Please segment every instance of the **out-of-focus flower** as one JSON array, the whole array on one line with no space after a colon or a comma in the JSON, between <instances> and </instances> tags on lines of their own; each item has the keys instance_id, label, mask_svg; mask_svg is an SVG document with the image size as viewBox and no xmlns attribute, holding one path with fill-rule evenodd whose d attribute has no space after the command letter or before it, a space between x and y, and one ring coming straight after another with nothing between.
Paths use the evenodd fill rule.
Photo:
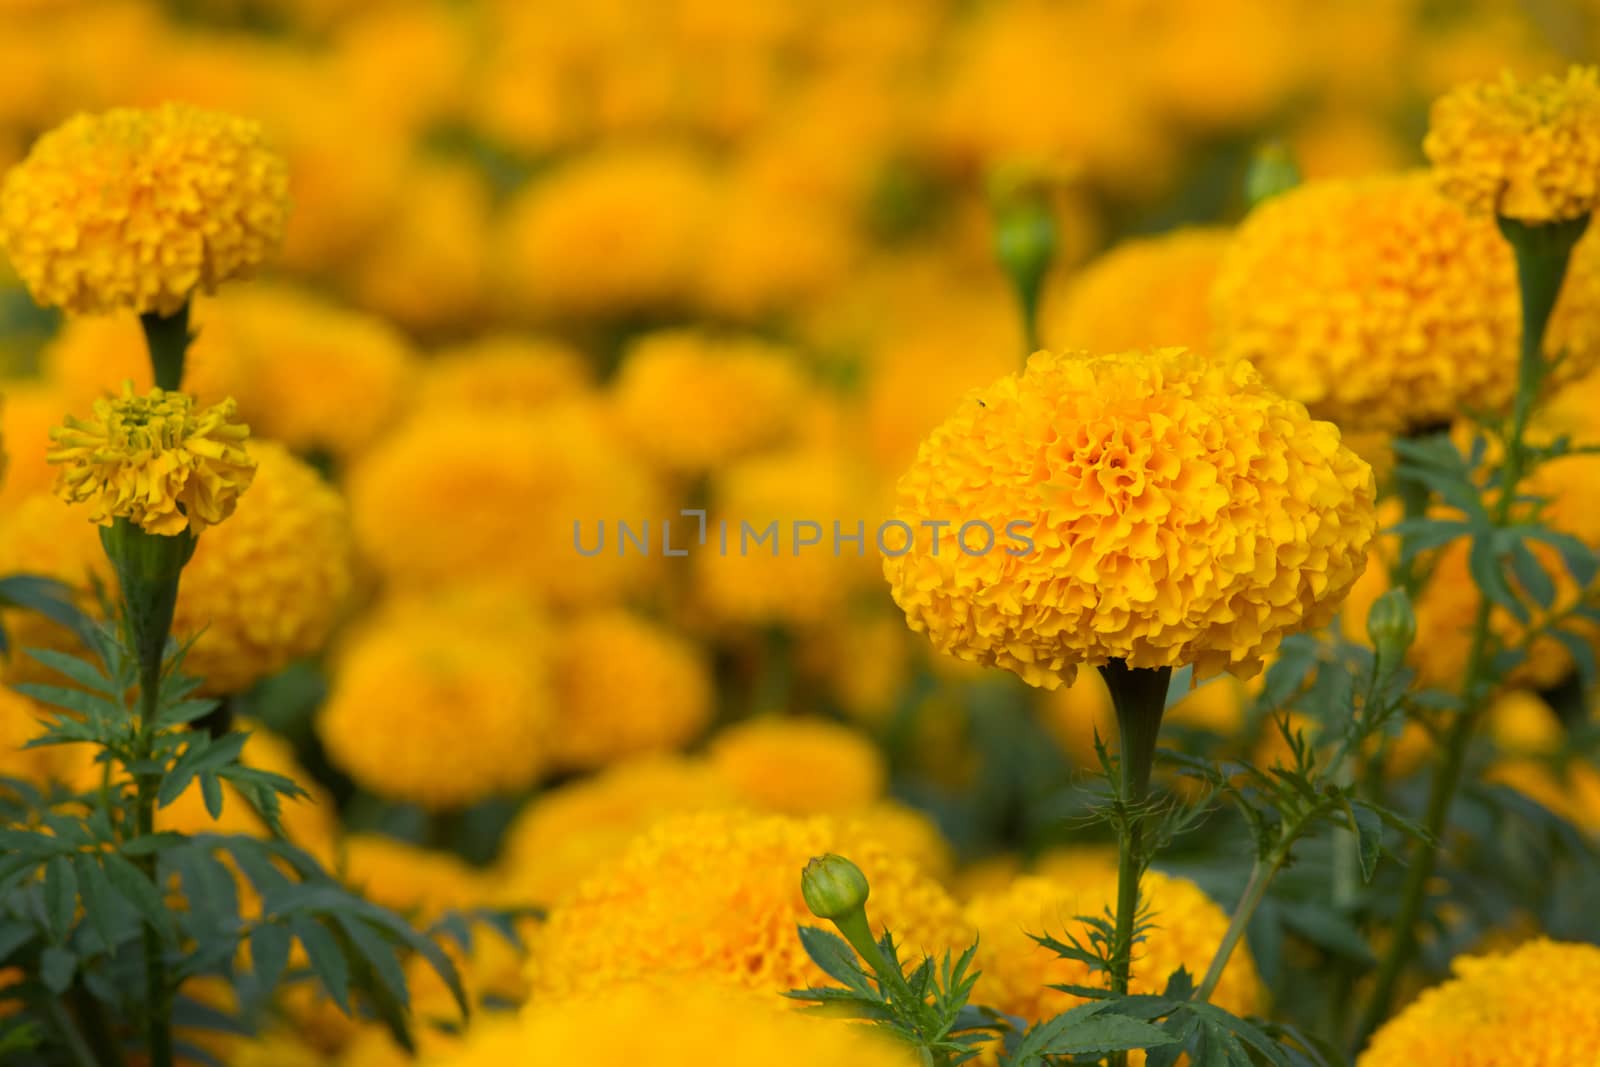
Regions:
<instances>
[{"instance_id":1,"label":"out-of-focus flower","mask_svg":"<svg viewBox=\"0 0 1600 1067\"><path fill-rule=\"evenodd\" d=\"M737 184L721 199L701 270L697 302L712 312L747 321L799 306L825 293L847 274L859 248L847 215L785 196L781 192Z\"/></svg>"},{"instance_id":2,"label":"out-of-focus flower","mask_svg":"<svg viewBox=\"0 0 1600 1067\"><path fill-rule=\"evenodd\" d=\"M1385 117L1351 107L1326 107L1312 112L1301 119L1287 138L1290 151L1306 180L1313 181L1334 178L1352 178L1402 170L1419 162L1416 152L1407 145Z\"/></svg>"},{"instance_id":3,"label":"out-of-focus flower","mask_svg":"<svg viewBox=\"0 0 1600 1067\"><path fill-rule=\"evenodd\" d=\"M649 757L616 763L596 774L541 793L508 830L504 844L507 900L548 904L570 891L597 868L621 852L629 841L664 817L682 813L732 808L742 805L729 784L704 761L680 757Z\"/></svg>"},{"instance_id":4,"label":"out-of-focus flower","mask_svg":"<svg viewBox=\"0 0 1600 1067\"><path fill-rule=\"evenodd\" d=\"M96 400L90 420L68 417L65 426L51 431L50 462L60 467L56 491L67 502L89 504L91 522L109 526L115 518L123 518L151 533L174 536L187 529L197 533L228 518L253 478L257 464L244 447L250 429L235 418L236 406L228 401L198 412L192 396L155 389L139 397L127 386L120 398Z\"/></svg>"},{"instance_id":5,"label":"out-of-focus flower","mask_svg":"<svg viewBox=\"0 0 1600 1067\"><path fill-rule=\"evenodd\" d=\"M620 596L660 559L659 545L647 556L639 545L620 552L620 521L648 539L665 512L650 474L620 446L600 411L576 401L527 414L460 412L419 419L382 442L349 474L350 502L359 546L384 579L397 588L437 588L464 581L506 583L523 592L563 603L592 605Z\"/></svg>"},{"instance_id":6,"label":"out-of-focus flower","mask_svg":"<svg viewBox=\"0 0 1600 1067\"><path fill-rule=\"evenodd\" d=\"M174 314L196 291L212 292L221 282L247 273L275 250L283 236L288 213L288 175L282 159L266 147L262 128L256 123L179 104L167 104L153 110L116 109L97 116L79 115L41 138L24 162L8 173L0 190L0 241L37 302L77 313L102 313L124 308L140 313Z\"/></svg>"},{"instance_id":7,"label":"out-of-focus flower","mask_svg":"<svg viewBox=\"0 0 1600 1067\"><path fill-rule=\"evenodd\" d=\"M412 347L394 327L379 318L341 308L307 293L284 287L256 286L229 296L202 310L194 354L196 390L203 395L225 392L239 398L240 410L257 432L301 452L322 453L347 461L372 445L403 411L415 381L418 360Z\"/></svg>"},{"instance_id":8,"label":"out-of-focus flower","mask_svg":"<svg viewBox=\"0 0 1600 1067\"><path fill-rule=\"evenodd\" d=\"M622 609L599 609L563 624L552 651L552 678L557 709L551 740L553 762L561 767L591 769L621 758L676 749L693 740L711 719L713 692L709 672L694 646L663 627Z\"/></svg>"},{"instance_id":9,"label":"out-of-focus flower","mask_svg":"<svg viewBox=\"0 0 1600 1067\"><path fill-rule=\"evenodd\" d=\"M510 288L505 295L511 309L531 308L542 317L605 317L665 309L682 302L688 294L703 238L714 210L713 182L704 164L686 150L670 147L608 149L575 162L525 188L509 206L500 230Z\"/></svg>"},{"instance_id":10,"label":"out-of-focus flower","mask_svg":"<svg viewBox=\"0 0 1600 1067\"><path fill-rule=\"evenodd\" d=\"M469 322L480 310L488 276L489 219L492 195L484 178L474 169L461 163L419 163L405 181L406 210L395 215L368 247L353 274L350 290L360 304L414 331L435 331Z\"/></svg>"},{"instance_id":11,"label":"out-of-focus flower","mask_svg":"<svg viewBox=\"0 0 1600 1067\"><path fill-rule=\"evenodd\" d=\"M1030 1020L1042 1020L1071 1008L1079 999L1050 985L1096 985L1097 979L1083 962L1064 959L1036 942L1031 935L1072 936L1086 942L1089 934L1080 917L1102 915L1116 900L1116 865L1110 858L1081 855L1051 876L1022 876L1002 890L977 894L966 906L967 919L977 930L978 951L973 968L982 972L973 1000ZM1151 909L1154 925L1139 944L1134 960L1131 992L1160 994L1171 974L1183 966L1192 975L1204 974L1228 927L1228 914L1188 880L1150 870L1140 879L1141 906ZM1211 1002L1243 1016L1257 1012L1264 997L1249 951L1240 946L1230 959Z\"/></svg>"},{"instance_id":12,"label":"out-of-focus flower","mask_svg":"<svg viewBox=\"0 0 1600 1067\"><path fill-rule=\"evenodd\" d=\"M917 864L918 868L943 884L949 882L954 866L954 855L950 842L930 816L917 808L892 800L885 799L873 802L856 812L838 816L844 825L881 842L888 850Z\"/></svg>"},{"instance_id":13,"label":"out-of-focus flower","mask_svg":"<svg viewBox=\"0 0 1600 1067\"><path fill-rule=\"evenodd\" d=\"M803 446L751 457L727 466L714 480L706 543L693 551L694 581L699 600L717 622L739 625L775 623L807 625L838 617L850 592L869 579L876 527L867 510L867 496L858 470L843 449Z\"/></svg>"},{"instance_id":14,"label":"out-of-focus flower","mask_svg":"<svg viewBox=\"0 0 1600 1067\"><path fill-rule=\"evenodd\" d=\"M81 513L51 493L39 491L0 511L0 574L30 573L63 583L79 610L96 617L100 611L96 588L104 588L115 594L116 581L95 526L84 522ZM82 654L82 642L73 631L30 609L7 610L2 618L11 649L4 670L5 682L44 681L58 685L60 676L28 656L24 649L43 649Z\"/></svg>"},{"instance_id":15,"label":"out-of-focus flower","mask_svg":"<svg viewBox=\"0 0 1600 1067\"><path fill-rule=\"evenodd\" d=\"M67 780L81 765L72 749L78 746L50 746L31 748L24 747L43 732L43 721L54 711L5 686L0 686L0 775L22 780L43 787L47 782ZM7 633L14 633L11 619L6 619Z\"/></svg>"},{"instance_id":16,"label":"out-of-focus flower","mask_svg":"<svg viewBox=\"0 0 1600 1067\"><path fill-rule=\"evenodd\" d=\"M555 340L498 333L442 349L425 363L416 392L416 416L442 412L489 414L530 413L558 401L577 398L590 390L592 374L580 350Z\"/></svg>"},{"instance_id":17,"label":"out-of-focus flower","mask_svg":"<svg viewBox=\"0 0 1600 1067\"><path fill-rule=\"evenodd\" d=\"M598 1067L631 1067L644 1062L656 1067L699 1067L710 1057L729 1064L825 1064L855 1067L912 1067L911 1054L868 1028L788 1010L773 998L678 981L629 983L597 993L541 1001L514 1022L490 1023L474 1029L459 1051L435 1061L433 1067L534 1067L551 1062L581 1062Z\"/></svg>"},{"instance_id":18,"label":"out-of-focus flower","mask_svg":"<svg viewBox=\"0 0 1600 1067\"><path fill-rule=\"evenodd\" d=\"M714 768L731 784L737 794L760 807L789 815L842 813L863 808L882 795L887 776L881 755L867 737L845 726L818 719L768 715L723 729L712 741L707 754Z\"/></svg>"},{"instance_id":19,"label":"out-of-focus flower","mask_svg":"<svg viewBox=\"0 0 1600 1067\"><path fill-rule=\"evenodd\" d=\"M184 672L203 679L206 693L240 693L259 679L275 673L296 658L322 649L341 613L352 585L352 541L344 499L314 470L274 442L252 442L251 453L258 465L251 492L242 499L232 519L203 537L184 571L172 630L180 639L195 638L184 660Z\"/></svg>"},{"instance_id":20,"label":"out-of-focus flower","mask_svg":"<svg viewBox=\"0 0 1600 1067\"><path fill-rule=\"evenodd\" d=\"M911 673L912 642L900 617L883 610L869 613L854 612L806 635L806 642L797 649L797 661L803 671L823 681L833 699L852 720L877 728L887 727L895 712L897 703Z\"/></svg>"},{"instance_id":21,"label":"out-of-focus flower","mask_svg":"<svg viewBox=\"0 0 1600 1067\"><path fill-rule=\"evenodd\" d=\"M545 638L541 622L524 604L510 597L464 592L391 606L352 637L336 663L330 695L317 720L317 730L333 763L375 794L437 810L463 807L496 794L512 792L530 785L547 763L552 711L544 658Z\"/></svg>"},{"instance_id":22,"label":"out-of-focus flower","mask_svg":"<svg viewBox=\"0 0 1600 1067\"><path fill-rule=\"evenodd\" d=\"M623 358L615 386L615 403L620 423L644 456L668 470L697 473L718 468L755 450L782 442L792 431L805 384L791 351L753 338L721 337L692 330L674 330L648 334L636 340Z\"/></svg>"},{"instance_id":23,"label":"out-of-focus flower","mask_svg":"<svg viewBox=\"0 0 1600 1067\"><path fill-rule=\"evenodd\" d=\"M1053 348L1110 351L1177 345L1204 352L1211 343L1210 290L1231 232L1220 228L1191 228L1155 237L1132 239L1121 244L1070 278L1062 292L1047 294L1041 314L1041 333L1045 344Z\"/></svg>"},{"instance_id":24,"label":"out-of-focus flower","mask_svg":"<svg viewBox=\"0 0 1600 1067\"><path fill-rule=\"evenodd\" d=\"M1412 174L1309 184L1264 203L1243 223L1218 272L1214 310L1219 351L1255 362L1269 383L1342 427L1400 432L1447 423L1463 410L1501 411L1515 393L1520 332L1519 301L1512 252L1488 218L1474 218L1438 191L1427 174ZM1592 239L1580 243L1545 340L1547 354L1566 353L1554 374L1555 381L1574 379L1600 363L1600 332L1594 323L1600 300L1600 242Z\"/></svg>"},{"instance_id":25,"label":"out-of-focus flower","mask_svg":"<svg viewBox=\"0 0 1600 1067\"><path fill-rule=\"evenodd\" d=\"M782 816L716 812L673 817L645 833L550 910L548 922L536 932L529 947L532 996L552 998L575 992L606 991L629 979L679 977L773 994L825 981L794 935L795 925L814 922L800 895L799 872L811 857L831 852L849 857L866 873L872 888L874 934L888 926L910 960L970 943L968 932L953 901L910 861L826 818L795 819Z\"/></svg>"},{"instance_id":26,"label":"out-of-focus flower","mask_svg":"<svg viewBox=\"0 0 1600 1067\"><path fill-rule=\"evenodd\" d=\"M1140 36L1141 46L1135 53L1157 107L1186 124L1204 129L1234 129L1264 120L1288 101L1307 74L1307 21L1314 17L1316 5L1300 0L1176 0L1152 9L1139 4L1118 5Z\"/></svg>"},{"instance_id":27,"label":"out-of-focus flower","mask_svg":"<svg viewBox=\"0 0 1600 1067\"><path fill-rule=\"evenodd\" d=\"M6 445L6 474L0 485L0 511L9 511L21 501L37 493L50 491L56 473L48 460L50 429L58 424L64 411L79 410L89 405L88 398L76 404L52 384L35 380L18 380L0 384L0 430Z\"/></svg>"},{"instance_id":28,"label":"out-of-focus flower","mask_svg":"<svg viewBox=\"0 0 1600 1067\"><path fill-rule=\"evenodd\" d=\"M1565 943L1538 938L1502 955L1458 956L1452 963L1453 978L1427 990L1379 1029L1357 1062L1359 1067L1405 1067L1422 1062L1444 1067L1468 1067L1508 1055L1524 1067L1561 1067L1589 1059L1600 1044L1600 948L1587 944Z\"/></svg>"},{"instance_id":29,"label":"out-of-focus flower","mask_svg":"<svg viewBox=\"0 0 1600 1067\"><path fill-rule=\"evenodd\" d=\"M1120 658L1135 668L1193 664L1200 679L1225 669L1248 677L1289 632L1326 623L1361 572L1376 524L1371 468L1340 446L1337 430L1272 392L1243 362L1210 362L1177 348L1106 356L1039 352L1024 371L969 394L959 410L931 435L899 485L895 516L912 534L885 551L884 572L913 629L927 634L936 647L971 662L1002 666L1047 689L1072 679L1078 667Z\"/></svg>"},{"instance_id":30,"label":"out-of-focus flower","mask_svg":"<svg viewBox=\"0 0 1600 1067\"><path fill-rule=\"evenodd\" d=\"M1563 221L1591 214L1600 198L1600 69L1573 66L1564 77L1548 75L1524 84L1507 72L1498 80L1465 85L1438 99L1433 106L1424 147L1445 193L1461 201L1473 212L1503 216L1534 224Z\"/></svg>"},{"instance_id":31,"label":"out-of-focus flower","mask_svg":"<svg viewBox=\"0 0 1600 1067\"><path fill-rule=\"evenodd\" d=\"M482 905L487 897L488 884L481 874L452 854L429 849L377 834L351 834L342 841L340 871L343 882L380 905L414 916L427 923L450 911L462 911Z\"/></svg>"}]
</instances>

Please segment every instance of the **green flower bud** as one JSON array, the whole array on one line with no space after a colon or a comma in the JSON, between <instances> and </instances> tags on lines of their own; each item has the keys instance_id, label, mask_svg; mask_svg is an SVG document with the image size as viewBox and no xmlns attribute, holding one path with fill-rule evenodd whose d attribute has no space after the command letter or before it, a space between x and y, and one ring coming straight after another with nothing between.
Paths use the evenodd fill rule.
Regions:
<instances>
[{"instance_id":1,"label":"green flower bud","mask_svg":"<svg viewBox=\"0 0 1600 1067\"><path fill-rule=\"evenodd\" d=\"M997 204L994 234L995 255L1015 288L1026 312L1031 316L1037 307L1041 289L1057 252L1057 227L1045 197L1037 194L1019 194Z\"/></svg>"},{"instance_id":2,"label":"green flower bud","mask_svg":"<svg viewBox=\"0 0 1600 1067\"><path fill-rule=\"evenodd\" d=\"M1251 159L1245 179L1245 190L1247 201L1252 207L1298 186L1302 181L1302 175L1290 152L1281 142L1271 142L1260 148Z\"/></svg>"},{"instance_id":3,"label":"green flower bud","mask_svg":"<svg viewBox=\"0 0 1600 1067\"><path fill-rule=\"evenodd\" d=\"M1387 591L1372 604L1367 617L1367 633L1381 660L1396 665L1403 657L1415 638L1417 629L1415 617L1407 593L1403 589L1395 588Z\"/></svg>"},{"instance_id":4,"label":"green flower bud","mask_svg":"<svg viewBox=\"0 0 1600 1067\"><path fill-rule=\"evenodd\" d=\"M845 857L829 854L812 858L802 872L801 881L802 896L808 908L817 917L836 921L862 911L869 896L869 883L859 867Z\"/></svg>"}]
</instances>

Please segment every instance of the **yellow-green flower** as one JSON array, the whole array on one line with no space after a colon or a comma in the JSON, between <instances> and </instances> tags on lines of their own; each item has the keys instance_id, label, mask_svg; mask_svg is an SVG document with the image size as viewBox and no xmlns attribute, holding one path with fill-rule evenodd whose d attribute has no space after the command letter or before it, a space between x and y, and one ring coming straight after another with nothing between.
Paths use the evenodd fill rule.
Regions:
<instances>
[{"instance_id":1,"label":"yellow-green flower","mask_svg":"<svg viewBox=\"0 0 1600 1067\"><path fill-rule=\"evenodd\" d=\"M259 124L181 104L166 104L153 110L117 109L98 115L78 115L44 136L0 186L0 242L37 302L76 313L102 313L124 308L167 315L181 308L196 291L212 292L220 282L246 273L278 248L288 217L288 178L285 162L266 146Z\"/></svg>"},{"instance_id":2,"label":"yellow-green flower","mask_svg":"<svg viewBox=\"0 0 1600 1067\"><path fill-rule=\"evenodd\" d=\"M89 503L93 522L105 526L122 517L150 533L171 536L188 529L196 533L231 516L239 497L252 482L257 464L244 447L249 427L235 419L236 406L231 399L199 411L190 395L153 388L143 396L135 396L129 384L120 397L96 400L90 420L68 417L65 426L52 429L48 461L61 467L55 489L69 503Z\"/></svg>"},{"instance_id":3,"label":"yellow-green flower","mask_svg":"<svg viewBox=\"0 0 1600 1067\"><path fill-rule=\"evenodd\" d=\"M1498 80L1465 85L1434 102L1424 147L1444 191L1473 210L1540 225L1589 215L1600 200L1600 68L1572 67L1563 78L1551 75L1523 84L1508 72Z\"/></svg>"}]
</instances>

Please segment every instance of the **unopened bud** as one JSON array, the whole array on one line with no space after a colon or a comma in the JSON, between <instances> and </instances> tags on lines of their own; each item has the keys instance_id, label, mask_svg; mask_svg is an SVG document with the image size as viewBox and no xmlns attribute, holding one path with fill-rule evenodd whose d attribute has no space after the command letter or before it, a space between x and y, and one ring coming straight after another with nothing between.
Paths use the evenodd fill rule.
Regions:
<instances>
[{"instance_id":1,"label":"unopened bud","mask_svg":"<svg viewBox=\"0 0 1600 1067\"><path fill-rule=\"evenodd\" d=\"M994 235L995 255L1028 309L1035 308L1043 282L1053 263L1057 248L1057 226L1044 195L1023 193L997 204Z\"/></svg>"},{"instance_id":2,"label":"unopened bud","mask_svg":"<svg viewBox=\"0 0 1600 1067\"><path fill-rule=\"evenodd\" d=\"M1367 633L1381 660L1391 663L1399 663L1415 638L1417 629L1415 617L1407 593L1403 589L1395 588L1387 591L1372 604L1367 617Z\"/></svg>"},{"instance_id":3,"label":"unopened bud","mask_svg":"<svg viewBox=\"0 0 1600 1067\"><path fill-rule=\"evenodd\" d=\"M1245 180L1245 192L1248 202L1252 207L1298 186L1302 180L1301 172L1289 150L1280 142L1271 142L1257 150L1250 162Z\"/></svg>"},{"instance_id":4,"label":"unopened bud","mask_svg":"<svg viewBox=\"0 0 1600 1067\"><path fill-rule=\"evenodd\" d=\"M802 872L801 887L803 898L810 911L819 918L837 921L863 909L869 894L869 883L859 867L845 857L829 854L811 859Z\"/></svg>"}]
</instances>

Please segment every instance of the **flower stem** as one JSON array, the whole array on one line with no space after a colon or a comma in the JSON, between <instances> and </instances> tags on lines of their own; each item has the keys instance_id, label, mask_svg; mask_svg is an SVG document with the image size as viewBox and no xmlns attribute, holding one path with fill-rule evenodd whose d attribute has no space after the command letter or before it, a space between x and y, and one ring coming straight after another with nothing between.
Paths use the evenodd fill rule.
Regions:
<instances>
[{"instance_id":1,"label":"flower stem","mask_svg":"<svg viewBox=\"0 0 1600 1067\"><path fill-rule=\"evenodd\" d=\"M1359 1051L1387 1015L1396 984L1416 948L1416 927L1427 899L1427 887L1435 868L1439 841L1465 770L1467 751L1494 685L1488 675L1492 663L1491 642L1492 603L1481 592L1472 628L1469 658L1463 679L1460 710L1448 730L1441 756L1432 779L1423 824L1429 836L1416 842L1403 889L1393 939L1379 967L1370 998L1358 1024L1354 1045ZM1544 358L1544 335L1561 289L1572 250L1587 226L1587 218L1535 227L1504 218L1498 219L1502 234L1510 244L1516 260L1522 307L1522 327L1517 390L1505 439L1498 494L1492 514L1493 526L1503 528L1509 521L1527 461L1526 432L1533 407L1548 368Z\"/></svg>"},{"instance_id":2,"label":"flower stem","mask_svg":"<svg viewBox=\"0 0 1600 1067\"><path fill-rule=\"evenodd\" d=\"M1119 730L1118 797L1121 817L1119 831L1118 895L1111 964L1112 990L1124 994L1129 988L1140 876L1148 862L1143 834L1147 813L1145 809L1158 734L1172 669L1129 668L1124 660L1112 660L1100 668L1112 696Z\"/></svg>"},{"instance_id":3,"label":"flower stem","mask_svg":"<svg viewBox=\"0 0 1600 1067\"><path fill-rule=\"evenodd\" d=\"M1214 992L1233 952L1244 936L1249 923L1287 854L1287 850L1279 846L1267 858L1256 858L1239 903L1231 918L1229 926L1212 959L1205 975L1193 998L1196 1002L1205 1003Z\"/></svg>"},{"instance_id":4,"label":"flower stem","mask_svg":"<svg viewBox=\"0 0 1600 1067\"><path fill-rule=\"evenodd\" d=\"M164 390L176 390L180 388L184 373L186 353L192 337L189 327L190 304L186 302L179 310L170 315L164 316L153 312L142 314L140 320L145 336L154 374L154 384Z\"/></svg>"},{"instance_id":5,"label":"flower stem","mask_svg":"<svg viewBox=\"0 0 1600 1067\"><path fill-rule=\"evenodd\" d=\"M147 995L146 1006L146 1036L150 1067L171 1067L173 1060L171 1025L171 998L161 934L155 926L146 923L143 930L143 946ZM141 763L152 757L156 732L155 721L158 710L161 663L158 658L153 664L142 662L140 666L139 723L138 750ZM141 773L136 776L136 809L137 833L141 838L153 834L159 777ZM157 853L149 850L134 859L145 875L160 889Z\"/></svg>"}]
</instances>

